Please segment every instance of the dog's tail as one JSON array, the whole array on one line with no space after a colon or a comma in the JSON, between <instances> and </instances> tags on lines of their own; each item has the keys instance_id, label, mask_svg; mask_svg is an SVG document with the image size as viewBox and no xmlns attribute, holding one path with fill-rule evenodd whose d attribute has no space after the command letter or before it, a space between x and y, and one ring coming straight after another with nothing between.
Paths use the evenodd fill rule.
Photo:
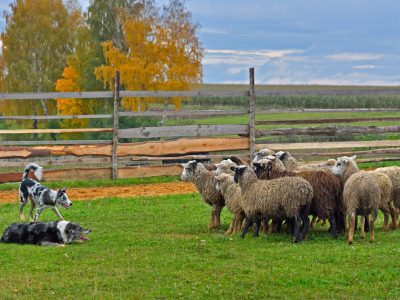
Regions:
<instances>
[{"instance_id":1,"label":"dog's tail","mask_svg":"<svg viewBox=\"0 0 400 300\"><path fill-rule=\"evenodd\" d=\"M25 167L24 172L22 178L22 180L26 179L28 175L31 170L34 171L34 174L38 180L41 180L43 175L43 168L38 165L34 163L30 163Z\"/></svg>"}]
</instances>

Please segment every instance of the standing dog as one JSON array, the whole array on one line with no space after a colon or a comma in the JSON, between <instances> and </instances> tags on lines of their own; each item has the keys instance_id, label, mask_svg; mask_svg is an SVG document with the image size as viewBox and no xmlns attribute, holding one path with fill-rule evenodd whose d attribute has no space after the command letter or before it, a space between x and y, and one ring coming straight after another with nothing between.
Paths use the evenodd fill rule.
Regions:
<instances>
[{"instance_id":1,"label":"standing dog","mask_svg":"<svg viewBox=\"0 0 400 300\"><path fill-rule=\"evenodd\" d=\"M62 220L64 219L58 210L57 205L61 206L67 209L73 204L68 198L66 192L66 188L55 191L43 186L39 183L27 177L30 171L33 170L35 175L38 180L42 179L43 169L39 165L32 163L25 167L21 183L19 189L19 193L21 201L20 206L20 216L23 223L25 220L23 209L27 202L28 196L31 200L30 217L30 222L37 222L40 214L46 208L51 208L56 215ZM35 217L33 219L33 209L37 206Z\"/></svg>"}]
</instances>

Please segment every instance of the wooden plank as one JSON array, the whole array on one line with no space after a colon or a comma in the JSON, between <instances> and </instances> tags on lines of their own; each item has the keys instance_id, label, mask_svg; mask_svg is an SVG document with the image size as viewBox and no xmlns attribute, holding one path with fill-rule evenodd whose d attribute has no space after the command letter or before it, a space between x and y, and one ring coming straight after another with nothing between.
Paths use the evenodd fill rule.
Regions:
<instances>
[{"instance_id":1,"label":"wooden plank","mask_svg":"<svg viewBox=\"0 0 400 300\"><path fill-rule=\"evenodd\" d=\"M213 154L209 155L192 155L170 156L160 156L156 157L142 156L134 156L130 158L133 161L166 161L185 160L221 160L228 156L233 155L245 161L249 160L249 159L248 155L244 154L217 154L211 155Z\"/></svg>"},{"instance_id":2,"label":"wooden plank","mask_svg":"<svg viewBox=\"0 0 400 300\"><path fill-rule=\"evenodd\" d=\"M286 120L263 121L256 121L256 125L266 125L287 124L311 124L334 123L342 123L365 122L374 122L391 121L395 122L396 121L400 121L400 117L372 117L368 118L345 118L323 119L312 119L304 120L306 119Z\"/></svg>"},{"instance_id":3,"label":"wooden plank","mask_svg":"<svg viewBox=\"0 0 400 300\"><path fill-rule=\"evenodd\" d=\"M110 144L113 142L110 140L55 140L57 141L51 140L46 140L44 141L0 141L0 146L19 146L40 145L86 145L105 144Z\"/></svg>"},{"instance_id":4,"label":"wooden plank","mask_svg":"<svg viewBox=\"0 0 400 300\"><path fill-rule=\"evenodd\" d=\"M71 98L76 99L98 99L111 98L113 97L113 93L109 91L95 91L93 92L60 92L26 93L0 93L0 100L23 100L46 99L67 99Z\"/></svg>"},{"instance_id":5,"label":"wooden plank","mask_svg":"<svg viewBox=\"0 0 400 300\"><path fill-rule=\"evenodd\" d=\"M111 157L81 157L79 158L57 159L40 160L34 159L18 161L0 161L0 167L19 167L23 168L29 163L35 163L41 166L53 166L74 165L78 165L101 164L111 164ZM22 173L22 168L21 171Z\"/></svg>"},{"instance_id":6,"label":"wooden plank","mask_svg":"<svg viewBox=\"0 0 400 300\"><path fill-rule=\"evenodd\" d=\"M228 135L232 134L243 135L248 135L248 125L189 125L185 126L174 126L152 127L146 127L126 129L119 129L119 138L146 138L169 137L196 137L209 136Z\"/></svg>"},{"instance_id":7,"label":"wooden plank","mask_svg":"<svg viewBox=\"0 0 400 300\"><path fill-rule=\"evenodd\" d=\"M311 86L310 89L292 90L285 89L279 90L261 90L256 92L256 96L260 97L273 96L308 96L329 95L334 96L361 95L365 96L368 95L400 95L400 88L371 88L355 87L343 89L315 89L313 90Z\"/></svg>"},{"instance_id":8,"label":"wooden plank","mask_svg":"<svg viewBox=\"0 0 400 300\"><path fill-rule=\"evenodd\" d=\"M250 160L253 160L255 152L255 140L256 136L255 123L256 99L255 92L255 79L254 68L250 68L249 71L249 98L248 96L249 102L249 123L248 127L249 135Z\"/></svg>"},{"instance_id":9,"label":"wooden plank","mask_svg":"<svg viewBox=\"0 0 400 300\"><path fill-rule=\"evenodd\" d=\"M114 130L111 128L74 128L70 129L27 129L5 130L0 130L0 134L35 134L54 133L74 133L95 132L111 132Z\"/></svg>"},{"instance_id":10,"label":"wooden plank","mask_svg":"<svg viewBox=\"0 0 400 300\"><path fill-rule=\"evenodd\" d=\"M44 170L44 177L43 181L55 181L76 180L99 179L110 179L112 176L112 167L108 168L82 168L58 170ZM119 168L119 178L150 177L155 176L178 175L181 173L182 169L179 165L171 165L169 166L144 166L124 168ZM19 182L21 179L21 172L14 172L12 173L6 173L0 174L0 183L13 182Z\"/></svg>"},{"instance_id":11,"label":"wooden plank","mask_svg":"<svg viewBox=\"0 0 400 300\"><path fill-rule=\"evenodd\" d=\"M300 143L276 143L264 144L266 143L256 145L257 150L267 148L275 151L286 150L302 150L325 149L332 149L351 148L374 147L400 147L400 140L384 140L380 141L357 141L335 142L322 142Z\"/></svg>"},{"instance_id":12,"label":"wooden plank","mask_svg":"<svg viewBox=\"0 0 400 300\"><path fill-rule=\"evenodd\" d=\"M119 71L116 71L115 84L114 92L113 107L113 123L112 156L112 178L114 179L118 179L118 158L117 153L118 147L119 125L119 109L120 99L119 95L120 89L120 75Z\"/></svg>"},{"instance_id":13,"label":"wooden plank","mask_svg":"<svg viewBox=\"0 0 400 300\"><path fill-rule=\"evenodd\" d=\"M295 155L297 155L305 157L313 156L334 157L348 156L357 155L391 155L400 154L400 148L387 148L385 149L376 149L372 150L356 151L352 151L330 152L319 152L303 153L299 153Z\"/></svg>"},{"instance_id":14,"label":"wooden plank","mask_svg":"<svg viewBox=\"0 0 400 300\"><path fill-rule=\"evenodd\" d=\"M276 109L260 110L256 111L256 113L261 114L271 114L292 113L298 113L305 112L320 113L341 112L399 112L400 110L400 109L386 108L346 108L340 109L342 108L322 109L305 108L303 109Z\"/></svg>"},{"instance_id":15,"label":"wooden plank","mask_svg":"<svg viewBox=\"0 0 400 300\"><path fill-rule=\"evenodd\" d=\"M164 97L248 97L248 91L121 91L120 94L121 97L157 97L155 98Z\"/></svg>"},{"instance_id":16,"label":"wooden plank","mask_svg":"<svg viewBox=\"0 0 400 300\"><path fill-rule=\"evenodd\" d=\"M118 148L118 157L123 157L135 155L157 156L168 155L180 155L196 153L223 151L249 150L248 138L204 138L202 139L181 139L169 141L137 143L132 143L120 144ZM71 155L79 157L86 156L111 156L111 145L72 145L70 146L44 146L26 147L0 146L0 158L24 158L50 156L60 156Z\"/></svg>"},{"instance_id":17,"label":"wooden plank","mask_svg":"<svg viewBox=\"0 0 400 300\"><path fill-rule=\"evenodd\" d=\"M156 111L134 112L120 112L120 117L161 117L165 116L171 118L181 118L202 117L221 116L244 115L250 112L247 110L232 110L228 111L224 110L183 110L181 111Z\"/></svg>"},{"instance_id":18,"label":"wooden plank","mask_svg":"<svg viewBox=\"0 0 400 300\"><path fill-rule=\"evenodd\" d=\"M394 132L400 132L400 126L387 126L383 127L371 126L332 126L330 127L316 127L294 128L282 128L266 130L257 130L257 137L270 136L300 135L311 135L309 136L321 135L334 136L348 134L380 134Z\"/></svg>"},{"instance_id":19,"label":"wooden plank","mask_svg":"<svg viewBox=\"0 0 400 300\"><path fill-rule=\"evenodd\" d=\"M69 119L108 119L112 118L112 114L98 114L96 115L60 115L40 116L0 116L0 120L34 120L32 119L41 120L48 120Z\"/></svg>"}]
</instances>

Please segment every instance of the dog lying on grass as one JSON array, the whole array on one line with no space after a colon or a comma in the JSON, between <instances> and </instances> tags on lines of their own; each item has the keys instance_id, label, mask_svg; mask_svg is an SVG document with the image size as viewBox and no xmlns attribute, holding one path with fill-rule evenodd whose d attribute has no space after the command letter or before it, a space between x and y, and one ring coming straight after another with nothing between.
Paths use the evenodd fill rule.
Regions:
<instances>
[{"instance_id":1,"label":"dog lying on grass","mask_svg":"<svg viewBox=\"0 0 400 300\"><path fill-rule=\"evenodd\" d=\"M30 217L30 222L36 222L38 219L42 211L46 208L51 208L56 215L63 221L64 219L58 210L57 205L68 209L72 204L66 193L66 188L55 191L45 187L34 180L27 178L28 174L32 170L39 181L42 178L43 170L39 165L32 163L25 167L21 183L19 189L19 194L21 202L20 205L20 215L21 221L25 221L23 209L27 202L28 196L31 200ZM33 219L33 209L37 206L35 217Z\"/></svg>"},{"instance_id":2,"label":"dog lying on grass","mask_svg":"<svg viewBox=\"0 0 400 300\"><path fill-rule=\"evenodd\" d=\"M10 225L4 232L0 240L0 242L7 243L32 244L46 246L60 246L73 243L75 241L83 241L89 239L85 236L91 232L91 230L83 228L78 224L67 221L59 221L46 223L41 222L31 223L15 223Z\"/></svg>"}]
</instances>

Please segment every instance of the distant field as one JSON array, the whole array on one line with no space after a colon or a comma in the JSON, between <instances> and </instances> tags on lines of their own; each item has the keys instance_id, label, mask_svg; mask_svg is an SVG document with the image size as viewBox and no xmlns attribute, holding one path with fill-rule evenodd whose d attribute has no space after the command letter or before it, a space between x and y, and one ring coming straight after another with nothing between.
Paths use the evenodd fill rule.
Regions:
<instances>
[{"instance_id":1,"label":"distant field","mask_svg":"<svg viewBox=\"0 0 400 300\"><path fill-rule=\"evenodd\" d=\"M211 231L207 229L211 209L200 200L197 193L179 196L149 197L119 199L111 198L87 202L75 202L73 208L62 212L66 218L92 229L91 239L83 244L76 244L61 248L0 244L0 299L9 299L182 299L330 299L399 298L398 275L400 271L399 252L400 231L381 232L381 218L378 226L375 244L362 240L356 235L354 246L348 246L343 235L337 240L332 240L324 227L310 233L305 242L295 245L291 244L289 236L283 234L255 237L249 235L242 241L237 234L228 237L223 234L230 222L231 215L224 209L222 216L222 231ZM17 205L0 205L0 233L10 224L18 220ZM42 214L44 220L55 220L50 210Z\"/></svg>"},{"instance_id":2,"label":"distant field","mask_svg":"<svg viewBox=\"0 0 400 300\"><path fill-rule=\"evenodd\" d=\"M389 95L357 96L281 96L257 97L256 101L258 108L400 108L400 95ZM184 101L184 106L207 107L217 106L222 107L226 106L231 107L243 107L248 106L248 98L224 97L226 98L194 98L188 101ZM281 90L298 90L302 91L307 90L333 90L338 89L343 90L361 88L352 86L322 86L292 85L256 85L256 90L270 90L274 91ZM204 84L196 87L196 89L217 91L232 90L242 90L244 91L249 89L249 85L215 84ZM363 86L362 89L371 89L376 90L388 88L380 86ZM389 87L392 89L400 89L400 87Z\"/></svg>"}]
</instances>

